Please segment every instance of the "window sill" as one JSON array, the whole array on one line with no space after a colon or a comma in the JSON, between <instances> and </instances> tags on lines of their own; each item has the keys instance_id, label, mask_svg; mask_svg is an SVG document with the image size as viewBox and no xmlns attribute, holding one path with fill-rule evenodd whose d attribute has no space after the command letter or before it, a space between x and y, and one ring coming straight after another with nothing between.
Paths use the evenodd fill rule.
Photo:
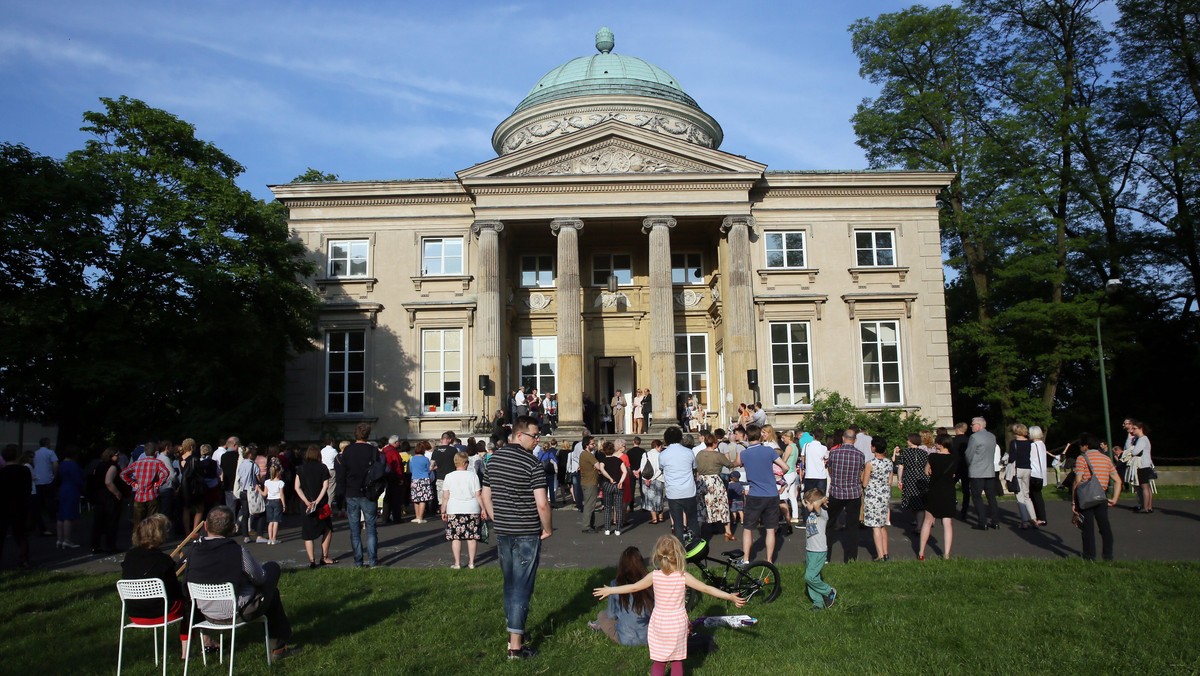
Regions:
<instances>
[{"instance_id":1,"label":"window sill","mask_svg":"<svg viewBox=\"0 0 1200 676\"><path fill-rule=\"evenodd\" d=\"M443 282L461 283L461 287L463 291L468 290L473 277L472 275L426 275L424 276L415 276L411 277L416 291L421 291L423 284Z\"/></svg>"},{"instance_id":2,"label":"window sill","mask_svg":"<svg viewBox=\"0 0 1200 676\"><path fill-rule=\"evenodd\" d=\"M812 268L772 268L771 267L756 270L762 284L766 285L770 289L774 288L772 278L781 279L790 282L795 279L799 279L801 285L805 287L814 284L820 269ZM807 284L803 281L806 276Z\"/></svg>"},{"instance_id":3,"label":"window sill","mask_svg":"<svg viewBox=\"0 0 1200 676\"><path fill-rule=\"evenodd\" d=\"M373 277L329 277L313 280L320 295L326 295L329 286L343 287L365 285L366 292L371 292L378 280Z\"/></svg>"},{"instance_id":4,"label":"window sill","mask_svg":"<svg viewBox=\"0 0 1200 676\"><path fill-rule=\"evenodd\" d=\"M886 266L872 267L853 267L848 269L853 283L858 284L861 276L874 277L881 276L885 277L890 276L895 276L900 284L904 282L910 269L906 267Z\"/></svg>"}]
</instances>

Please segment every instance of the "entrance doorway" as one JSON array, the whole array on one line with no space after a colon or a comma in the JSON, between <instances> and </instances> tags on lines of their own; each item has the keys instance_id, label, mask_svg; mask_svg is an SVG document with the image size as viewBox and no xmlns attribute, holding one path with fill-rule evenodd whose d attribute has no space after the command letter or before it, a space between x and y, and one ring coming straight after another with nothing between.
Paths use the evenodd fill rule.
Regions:
<instances>
[{"instance_id":1,"label":"entrance doorway","mask_svg":"<svg viewBox=\"0 0 1200 676\"><path fill-rule=\"evenodd\" d=\"M632 400L636 385L636 374L634 358L630 355L621 357L600 357L595 360L595 379L598 408L603 411L603 404L610 404L617 390L621 390L625 402L623 428L628 434L632 429ZM602 433L610 433L616 429L615 422L606 427L602 424L595 430ZM598 413L597 418L603 418Z\"/></svg>"}]
</instances>

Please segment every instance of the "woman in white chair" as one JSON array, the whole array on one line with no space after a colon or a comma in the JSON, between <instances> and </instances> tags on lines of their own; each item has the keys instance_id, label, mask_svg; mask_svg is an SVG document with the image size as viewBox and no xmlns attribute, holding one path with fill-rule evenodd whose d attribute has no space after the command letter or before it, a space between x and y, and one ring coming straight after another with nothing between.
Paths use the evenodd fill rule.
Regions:
<instances>
[{"instance_id":1,"label":"woman in white chair","mask_svg":"<svg viewBox=\"0 0 1200 676\"><path fill-rule=\"evenodd\" d=\"M167 597L168 621L180 619L180 638L182 646L181 658L187 655L189 622L186 611L189 604L175 572L177 564L169 555L159 549L171 529L170 521L164 514L153 514L137 524L132 535L133 547L126 554L122 564L122 579L159 579L163 581ZM162 602L158 599L142 599L127 601L127 610L133 624L158 624L162 623Z\"/></svg>"}]
</instances>

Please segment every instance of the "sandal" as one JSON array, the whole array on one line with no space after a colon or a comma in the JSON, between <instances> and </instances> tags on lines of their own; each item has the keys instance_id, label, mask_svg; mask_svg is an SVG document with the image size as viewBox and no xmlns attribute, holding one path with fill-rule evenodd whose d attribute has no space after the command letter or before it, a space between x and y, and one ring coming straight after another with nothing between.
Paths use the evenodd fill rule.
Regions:
<instances>
[{"instance_id":1,"label":"sandal","mask_svg":"<svg viewBox=\"0 0 1200 676\"><path fill-rule=\"evenodd\" d=\"M332 565L336 564L337 561L328 558L324 558L320 561L322 565Z\"/></svg>"}]
</instances>

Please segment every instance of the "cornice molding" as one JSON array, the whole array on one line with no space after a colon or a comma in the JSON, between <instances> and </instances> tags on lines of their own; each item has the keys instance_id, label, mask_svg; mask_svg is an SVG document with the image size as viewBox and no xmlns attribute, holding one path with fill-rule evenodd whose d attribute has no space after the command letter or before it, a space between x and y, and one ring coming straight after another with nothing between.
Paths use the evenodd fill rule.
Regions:
<instances>
[{"instance_id":1,"label":"cornice molding","mask_svg":"<svg viewBox=\"0 0 1200 676\"><path fill-rule=\"evenodd\" d=\"M813 197L872 196L900 196L935 197L940 194L940 188L892 188L870 187L822 188L774 188L768 187L763 190L764 198L777 197Z\"/></svg>"},{"instance_id":2,"label":"cornice molding","mask_svg":"<svg viewBox=\"0 0 1200 676\"><path fill-rule=\"evenodd\" d=\"M336 207L345 206L382 206L405 205L438 204L468 204L472 201L468 195L453 195L449 196L423 196L379 198L349 198L327 199L302 199L288 200L287 204L290 209L303 208Z\"/></svg>"},{"instance_id":3,"label":"cornice molding","mask_svg":"<svg viewBox=\"0 0 1200 676\"><path fill-rule=\"evenodd\" d=\"M666 183L642 183L566 184L487 186L474 186L471 191L478 195L549 194L555 193L640 192L725 190L747 190L753 185L753 181L723 182L714 183L700 182L695 183L682 181Z\"/></svg>"}]
</instances>

